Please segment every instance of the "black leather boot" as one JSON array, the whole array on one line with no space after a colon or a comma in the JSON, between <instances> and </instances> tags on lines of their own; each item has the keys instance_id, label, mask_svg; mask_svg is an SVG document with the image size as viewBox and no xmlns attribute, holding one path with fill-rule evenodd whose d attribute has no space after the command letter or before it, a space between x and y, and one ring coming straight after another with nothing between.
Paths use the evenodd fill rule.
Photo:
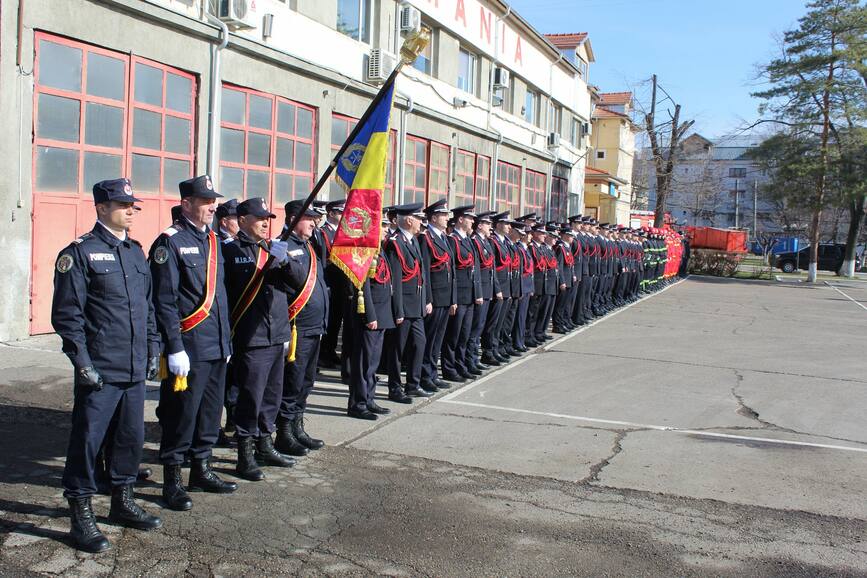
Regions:
<instances>
[{"instance_id":1,"label":"black leather boot","mask_svg":"<svg viewBox=\"0 0 867 578\"><path fill-rule=\"evenodd\" d=\"M219 478L216 473L211 470L209 458L200 459L198 458L193 458L191 464L190 478L188 486L191 491L202 491L212 493L231 493L237 490L237 484L233 482L226 482Z\"/></svg>"},{"instance_id":2,"label":"black leather boot","mask_svg":"<svg viewBox=\"0 0 867 578\"><path fill-rule=\"evenodd\" d=\"M283 454L300 457L308 454L310 450L295 437L293 425L293 421L284 419L277 420L276 450Z\"/></svg>"},{"instance_id":3,"label":"black leather boot","mask_svg":"<svg viewBox=\"0 0 867 578\"><path fill-rule=\"evenodd\" d=\"M258 463L269 466L284 467L293 467L297 462L291 457L284 455L276 450L274 446L273 441L270 434L265 434L256 439L256 443L255 458Z\"/></svg>"},{"instance_id":4,"label":"black leather boot","mask_svg":"<svg viewBox=\"0 0 867 578\"><path fill-rule=\"evenodd\" d=\"M303 445L312 450L317 450L322 448L325 444L323 440L312 438L304 431L303 414L298 414L293 421L293 432L297 440Z\"/></svg>"},{"instance_id":5,"label":"black leather boot","mask_svg":"<svg viewBox=\"0 0 867 578\"><path fill-rule=\"evenodd\" d=\"M238 437L236 474L243 479L250 481L262 481L265 477L264 472L260 469L254 456L254 440L251 436Z\"/></svg>"},{"instance_id":6,"label":"black leather boot","mask_svg":"<svg viewBox=\"0 0 867 578\"><path fill-rule=\"evenodd\" d=\"M158 517L149 514L145 511L135 502L133 492L133 484L115 487L113 487L112 492L110 512L108 517L110 521L124 526L141 530L152 530L162 527L162 520Z\"/></svg>"},{"instance_id":7,"label":"black leather boot","mask_svg":"<svg viewBox=\"0 0 867 578\"><path fill-rule=\"evenodd\" d=\"M77 549L87 552L94 553L103 552L111 548L111 544L97 527L95 517L91 507L91 497L82 498L68 498L71 518L71 526L70 535L74 542Z\"/></svg>"},{"instance_id":8,"label":"black leather boot","mask_svg":"<svg viewBox=\"0 0 867 578\"><path fill-rule=\"evenodd\" d=\"M180 464L172 464L163 466L163 483L162 496L165 503L171 510L178 511L189 511L192 507L192 502L183 485Z\"/></svg>"}]
</instances>

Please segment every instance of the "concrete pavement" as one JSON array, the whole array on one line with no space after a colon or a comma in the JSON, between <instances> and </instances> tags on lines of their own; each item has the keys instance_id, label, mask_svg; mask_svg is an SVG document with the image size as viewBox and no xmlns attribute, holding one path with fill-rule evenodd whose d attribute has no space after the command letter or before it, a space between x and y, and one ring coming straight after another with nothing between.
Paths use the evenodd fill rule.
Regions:
<instances>
[{"instance_id":1,"label":"concrete pavement","mask_svg":"<svg viewBox=\"0 0 867 578\"><path fill-rule=\"evenodd\" d=\"M388 420L371 423L345 418L345 389L329 376L316 386L310 428L331 444L291 470L268 469L266 483L244 483L233 497L194 495L195 509L187 514L160 510L158 485L146 482L136 493L167 521L164 530L148 534L104 525L116 547L100 556L78 554L66 546L67 518L59 487L70 409L68 362L57 351L57 338L40 338L0 349L4 380L0 387L0 570L3 574L108 575L335 575L339 574L442 575L867 575L867 429L862 421L867 402L863 347L867 286L856 282L814 287L693 277L467 386L427 402L407 407ZM145 461L153 462L159 428L149 412ZM230 476L235 452L217 451L217 468ZM107 498L97 498L97 512L107 514ZM152 413L156 391L147 404Z\"/></svg>"}]
</instances>

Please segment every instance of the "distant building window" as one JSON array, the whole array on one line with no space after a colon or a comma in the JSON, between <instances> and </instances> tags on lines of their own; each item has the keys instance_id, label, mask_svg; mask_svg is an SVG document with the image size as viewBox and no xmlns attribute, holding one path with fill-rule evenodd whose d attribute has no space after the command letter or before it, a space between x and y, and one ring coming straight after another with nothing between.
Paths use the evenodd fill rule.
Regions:
<instances>
[{"instance_id":1,"label":"distant building window","mask_svg":"<svg viewBox=\"0 0 867 578\"><path fill-rule=\"evenodd\" d=\"M563 110L562 106L553 103L553 100L549 110L549 131L551 132L560 133L562 129L562 124Z\"/></svg>"},{"instance_id":2,"label":"distant building window","mask_svg":"<svg viewBox=\"0 0 867 578\"><path fill-rule=\"evenodd\" d=\"M361 42L370 43L371 4L371 0L338 0L337 5L337 20L336 27L339 32Z\"/></svg>"},{"instance_id":3,"label":"distant building window","mask_svg":"<svg viewBox=\"0 0 867 578\"><path fill-rule=\"evenodd\" d=\"M576 55L575 59L573 62L578 69L579 73L579 77L586 80L587 76L588 63Z\"/></svg>"},{"instance_id":4,"label":"distant building window","mask_svg":"<svg viewBox=\"0 0 867 578\"><path fill-rule=\"evenodd\" d=\"M746 178L746 168L729 168L729 178Z\"/></svg>"},{"instance_id":5,"label":"distant building window","mask_svg":"<svg viewBox=\"0 0 867 578\"><path fill-rule=\"evenodd\" d=\"M521 167L501 161L499 161L497 167L496 194L496 211L517 211L519 206L520 196L520 185Z\"/></svg>"},{"instance_id":6,"label":"distant building window","mask_svg":"<svg viewBox=\"0 0 867 578\"><path fill-rule=\"evenodd\" d=\"M524 120L533 125L537 124L538 120L538 106L539 98L536 92L528 89L525 98L525 103L523 111L523 116Z\"/></svg>"},{"instance_id":7,"label":"distant building window","mask_svg":"<svg viewBox=\"0 0 867 578\"><path fill-rule=\"evenodd\" d=\"M464 49L460 49L459 56L457 86L459 89L471 94L476 95L476 83L478 64L478 57L474 54Z\"/></svg>"},{"instance_id":8,"label":"distant building window","mask_svg":"<svg viewBox=\"0 0 867 578\"><path fill-rule=\"evenodd\" d=\"M529 212L535 212L541 215L545 215L546 199L546 174L528 169L525 173L525 200L524 211Z\"/></svg>"},{"instance_id":9,"label":"distant building window","mask_svg":"<svg viewBox=\"0 0 867 578\"><path fill-rule=\"evenodd\" d=\"M570 134L570 142L572 145L577 147L580 136L580 124L578 120L573 118L572 120Z\"/></svg>"},{"instance_id":10,"label":"distant building window","mask_svg":"<svg viewBox=\"0 0 867 578\"><path fill-rule=\"evenodd\" d=\"M418 56L413 64L415 69L428 75L433 75L433 34L431 28L427 26L423 26L431 35L431 40L427 45L422 53Z\"/></svg>"},{"instance_id":11,"label":"distant building window","mask_svg":"<svg viewBox=\"0 0 867 578\"><path fill-rule=\"evenodd\" d=\"M597 150L596 153L596 158L599 160L604 160L606 157L606 151L604 150Z\"/></svg>"}]
</instances>

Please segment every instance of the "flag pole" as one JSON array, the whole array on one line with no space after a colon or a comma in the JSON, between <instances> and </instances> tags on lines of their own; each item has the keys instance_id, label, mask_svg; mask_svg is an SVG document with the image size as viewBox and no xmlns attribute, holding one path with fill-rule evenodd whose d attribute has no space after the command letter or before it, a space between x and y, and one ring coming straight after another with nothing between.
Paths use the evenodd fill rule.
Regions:
<instances>
[{"instance_id":1,"label":"flag pole","mask_svg":"<svg viewBox=\"0 0 867 578\"><path fill-rule=\"evenodd\" d=\"M400 60L353 129L318 180L298 213L294 215L279 237L283 242L287 239L302 216L307 211L322 188L328 181L336 167L339 160L355 139L386 94L389 88L395 81L403 66L412 63L424 49L430 41L430 33L424 27L420 31L408 36L400 50Z\"/></svg>"}]
</instances>

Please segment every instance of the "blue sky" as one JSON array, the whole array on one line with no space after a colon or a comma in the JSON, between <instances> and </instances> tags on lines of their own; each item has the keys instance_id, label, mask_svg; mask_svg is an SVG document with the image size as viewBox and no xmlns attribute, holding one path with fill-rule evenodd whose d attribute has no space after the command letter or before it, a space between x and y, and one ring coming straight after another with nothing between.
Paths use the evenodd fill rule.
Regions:
<instances>
[{"instance_id":1,"label":"blue sky","mask_svg":"<svg viewBox=\"0 0 867 578\"><path fill-rule=\"evenodd\" d=\"M682 107L687 119L696 119L695 130L710 138L731 133L757 117L758 101L749 96L755 89L755 65L769 61L777 50L777 37L797 25L797 19L805 13L804 0L510 0L512 7L542 33L588 32L596 59L590 70L590 81L606 93L633 89L639 97L649 103L649 88L640 84L656 72L660 84Z\"/></svg>"}]
</instances>

